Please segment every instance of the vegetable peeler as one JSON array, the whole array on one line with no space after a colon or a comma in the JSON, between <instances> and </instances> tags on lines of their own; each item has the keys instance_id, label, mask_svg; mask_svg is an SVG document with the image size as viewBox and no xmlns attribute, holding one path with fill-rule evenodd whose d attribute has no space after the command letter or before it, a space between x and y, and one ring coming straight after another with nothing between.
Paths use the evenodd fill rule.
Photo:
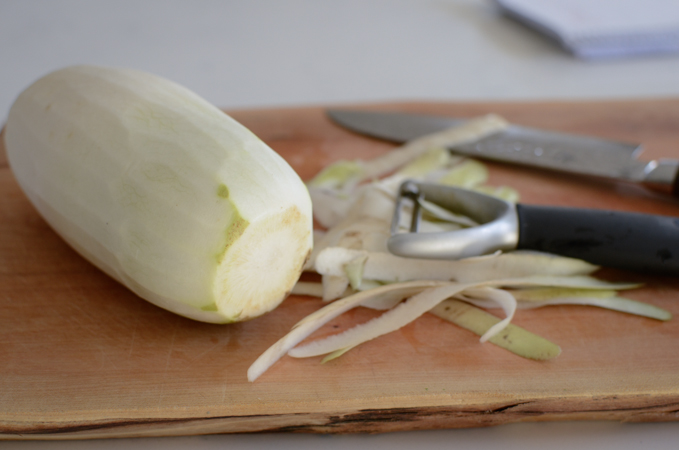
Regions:
<instances>
[{"instance_id":1,"label":"vegetable peeler","mask_svg":"<svg viewBox=\"0 0 679 450\"><path fill-rule=\"evenodd\" d=\"M515 204L482 193L446 185L423 183L407 180L401 184L391 227L391 236L387 243L389 251L399 256L432 259L457 259L488 254L501 250L536 250L584 260L593 264L635 271L673 273L679 273L679 217L674 217L605 210ZM432 203L449 211L467 216L479 225L452 231L434 232L418 232L424 201ZM408 200L413 203L413 209L409 232L400 232L401 212Z\"/></svg>"}]
</instances>

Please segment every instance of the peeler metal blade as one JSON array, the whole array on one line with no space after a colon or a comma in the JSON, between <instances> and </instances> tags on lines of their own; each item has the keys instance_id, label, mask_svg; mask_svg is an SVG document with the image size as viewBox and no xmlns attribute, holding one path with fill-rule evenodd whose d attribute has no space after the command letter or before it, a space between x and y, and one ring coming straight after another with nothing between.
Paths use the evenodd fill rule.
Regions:
<instances>
[{"instance_id":1,"label":"peeler metal blade","mask_svg":"<svg viewBox=\"0 0 679 450\"><path fill-rule=\"evenodd\" d=\"M498 250L506 250L515 249L518 243L518 217L513 204L497 198L465 189L436 184L423 183L407 180L400 187L391 227L391 236L387 243L389 251L399 256L429 259L458 259L492 253ZM422 211L425 202L430 202L447 210L464 215L475 221L479 225L454 231L436 232L419 232ZM399 228L405 201L412 203L412 215L409 232L400 232Z\"/></svg>"}]
</instances>

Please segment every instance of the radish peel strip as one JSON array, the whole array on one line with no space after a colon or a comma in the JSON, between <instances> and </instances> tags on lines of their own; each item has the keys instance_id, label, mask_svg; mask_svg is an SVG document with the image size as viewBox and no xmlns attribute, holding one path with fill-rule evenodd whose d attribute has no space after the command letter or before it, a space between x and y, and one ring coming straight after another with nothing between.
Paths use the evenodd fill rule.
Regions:
<instances>
[{"instance_id":1,"label":"radish peel strip","mask_svg":"<svg viewBox=\"0 0 679 450\"><path fill-rule=\"evenodd\" d=\"M323 295L323 288L322 283L312 282L308 282L298 281L292 289L291 294L295 295L299 295L317 297L321 298Z\"/></svg>"},{"instance_id":2,"label":"radish peel strip","mask_svg":"<svg viewBox=\"0 0 679 450\"><path fill-rule=\"evenodd\" d=\"M564 297L526 303L519 303L520 309L529 309L552 305L577 305L594 306L615 311L622 312L663 321L671 320L672 314L668 311L653 305L618 296L610 297Z\"/></svg>"},{"instance_id":3,"label":"radish peel strip","mask_svg":"<svg viewBox=\"0 0 679 450\"><path fill-rule=\"evenodd\" d=\"M516 325L510 323L498 334L490 338L489 342L524 358L541 361L552 359L560 354L561 350L559 346ZM492 326L500 321L497 317L464 301L449 299L442 302L429 312L460 327L480 336L486 333Z\"/></svg>"},{"instance_id":4,"label":"radish peel strip","mask_svg":"<svg viewBox=\"0 0 679 450\"><path fill-rule=\"evenodd\" d=\"M486 331L480 338L480 342L484 343L503 330L512 320L517 308L517 301L510 292L504 290L489 288L485 288L465 290L464 294L468 295L474 298L479 298L489 300L496 303L504 310L506 317Z\"/></svg>"},{"instance_id":5,"label":"radish peel strip","mask_svg":"<svg viewBox=\"0 0 679 450\"><path fill-rule=\"evenodd\" d=\"M442 301L475 285L456 283L424 290L386 312L380 316L365 323L356 326L344 332L292 349L287 353L291 356L301 358L315 356L331 353L349 347L354 347L360 344L401 328L421 316Z\"/></svg>"},{"instance_id":6,"label":"radish peel strip","mask_svg":"<svg viewBox=\"0 0 679 450\"><path fill-rule=\"evenodd\" d=\"M581 283L584 283L580 276L594 271L597 267L580 260L533 252L512 252L495 255L451 261L445 260L431 260L401 257L383 252L369 252L341 247L329 246L318 252L314 265L316 272L325 275L345 276L344 265L357 257L367 255L363 268L363 278L388 282L399 282L411 280L433 279L466 282L480 282L485 280L523 277L534 274L549 274L542 277L579 277Z\"/></svg>"},{"instance_id":7,"label":"radish peel strip","mask_svg":"<svg viewBox=\"0 0 679 450\"><path fill-rule=\"evenodd\" d=\"M455 296L468 289L490 287L550 286L580 287L584 285L589 288L610 288L611 284L585 276L567 277L531 276L519 278L500 280L490 280L473 283L449 283L423 291L404 302L399 304L378 317L339 334L333 335L290 350L288 354L294 357L308 357L321 355L340 350L347 347L354 347L362 343L396 330L411 322L443 301ZM509 306L509 320L504 320L484 333L485 339L489 339L506 327L513 313ZM619 284L623 286L637 286L629 284ZM510 301L504 301L508 306Z\"/></svg>"},{"instance_id":8,"label":"radish peel strip","mask_svg":"<svg viewBox=\"0 0 679 450\"><path fill-rule=\"evenodd\" d=\"M433 147L448 147L452 145L475 141L503 130L510 124L498 115L489 114L478 118L472 119L462 125L415 139L381 157L364 162L363 180L377 178L395 170L407 163L414 160L424 154Z\"/></svg>"},{"instance_id":9,"label":"radish peel strip","mask_svg":"<svg viewBox=\"0 0 679 450\"><path fill-rule=\"evenodd\" d=\"M423 281L412 282L388 285L355 294L329 304L298 322L288 334L280 339L263 353L250 367L247 374L250 382L254 381L292 348L322 326L334 318L372 298L381 296L405 298L424 289L443 284L441 282Z\"/></svg>"}]
</instances>

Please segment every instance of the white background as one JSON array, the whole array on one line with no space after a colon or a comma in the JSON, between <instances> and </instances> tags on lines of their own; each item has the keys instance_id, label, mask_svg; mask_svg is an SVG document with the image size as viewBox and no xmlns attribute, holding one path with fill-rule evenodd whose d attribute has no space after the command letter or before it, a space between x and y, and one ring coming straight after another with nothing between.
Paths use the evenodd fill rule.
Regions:
<instances>
[{"instance_id":1,"label":"white background","mask_svg":"<svg viewBox=\"0 0 679 450\"><path fill-rule=\"evenodd\" d=\"M679 97L679 56L671 55L589 62L576 60L553 44L521 26L498 15L491 2L480 0L134 0L0 0L0 123L4 121L16 95L38 77L63 66L82 63L130 67L149 71L183 84L219 106L230 109L407 100L509 100ZM562 423L519 424L482 429L409 432L369 436L285 435L276 434L54 442L1 442L1 449L59 449L256 449L274 446L282 450L369 448L376 450L424 449L595 449L679 449L679 423L652 424L586 423Z\"/></svg>"}]
</instances>

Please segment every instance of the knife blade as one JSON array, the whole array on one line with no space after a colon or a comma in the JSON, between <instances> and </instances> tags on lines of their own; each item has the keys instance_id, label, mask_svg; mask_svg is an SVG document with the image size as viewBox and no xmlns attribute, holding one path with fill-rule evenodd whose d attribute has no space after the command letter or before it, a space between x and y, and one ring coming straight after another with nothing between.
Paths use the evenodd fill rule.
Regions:
<instances>
[{"instance_id":1,"label":"knife blade","mask_svg":"<svg viewBox=\"0 0 679 450\"><path fill-rule=\"evenodd\" d=\"M679 197L679 161L668 159L641 161L637 159L642 150L641 145L606 140L585 136L561 133L514 125L510 126L504 130L474 142L454 146L451 151L473 157L583 175L605 178L641 184L648 188ZM462 124L464 119L396 112L383 112L352 110L328 110L327 114L336 124L358 133L377 138L400 143Z\"/></svg>"}]
</instances>

